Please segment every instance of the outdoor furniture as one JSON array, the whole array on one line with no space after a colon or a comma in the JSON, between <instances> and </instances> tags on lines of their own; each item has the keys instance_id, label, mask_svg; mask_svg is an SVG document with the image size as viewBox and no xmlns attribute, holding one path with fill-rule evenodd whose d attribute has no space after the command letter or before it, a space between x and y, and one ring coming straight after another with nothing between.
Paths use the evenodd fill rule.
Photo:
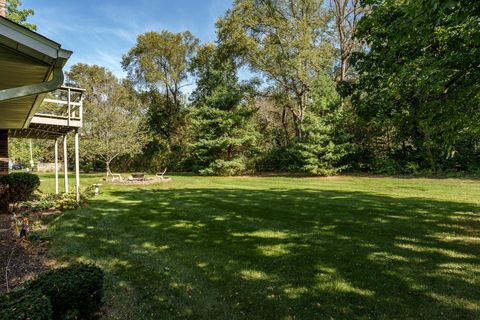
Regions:
<instances>
[{"instance_id":1,"label":"outdoor furniture","mask_svg":"<svg viewBox=\"0 0 480 320\"><path fill-rule=\"evenodd\" d=\"M110 175L112 176L112 182L123 182L123 176L122 178L121 174L115 174L110 171L112 170L108 170L107 173L107 178L109 174Z\"/></svg>"},{"instance_id":2,"label":"outdoor furniture","mask_svg":"<svg viewBox=\"0 0 480 320\"><path fill-rule=\"evenodd\" d=\"M145 174L143 173L132 173L131 177L127 180L132 181L145 181Z\"/></svg>"},{"instance_id":3,"label":"outdoor furniture","mask_svg":"<svg viewBox=\"0 0 480 320\"><path fill-rule=\"evenodd\" d=\"M123 179L121 175L119 174L115 174L111 173L112 177L112 182L123 182Z\"/></svg>"},{"instance_id":4,"label":"outdoor furniture","mask_svg":"<svg viewBox=\"0 0 480 320\"><path fill-rule=\"evenodd\" d=\"M166 173L167 169L166 167L163 172L159 173L156 173L156 177L160 178L160 180L164 180L165 179L164 174Z\"/></svg>"}]
</instances>

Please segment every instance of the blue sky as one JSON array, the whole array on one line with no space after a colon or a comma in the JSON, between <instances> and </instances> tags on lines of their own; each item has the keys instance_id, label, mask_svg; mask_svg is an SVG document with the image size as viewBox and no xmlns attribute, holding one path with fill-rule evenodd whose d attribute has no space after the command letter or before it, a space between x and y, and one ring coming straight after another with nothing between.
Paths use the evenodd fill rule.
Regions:
<instances>
[{"instance_id":1,"label":"blue sky","mask_svg":"<svg viewBox=\"0 0 480 320\"><path fill-rule=\"evenodd\" d=\"M165 29L175 32L189 30L204 42L215 41L215 23L218 17L222 16L228 8L232 7L232 0L65 0L23 0L24 7L33 8L36 16L31 17L29 21L36 24L38 32L62 44L63 48L75 51L66 68L78 62L101 65L108 68L118 76L124 76L120 63L122 55L126 53L136 42L137 35L149 31L159 31Z\"/></svg>"}]
</instances>

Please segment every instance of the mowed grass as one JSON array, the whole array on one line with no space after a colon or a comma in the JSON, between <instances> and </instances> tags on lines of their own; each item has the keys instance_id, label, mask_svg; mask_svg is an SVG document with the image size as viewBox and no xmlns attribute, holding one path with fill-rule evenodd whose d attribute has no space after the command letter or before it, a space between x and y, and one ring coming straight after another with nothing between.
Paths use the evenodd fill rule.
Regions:
<instances>
[{"instance_id":1,"label":"mowed grass","mask_svg":"<svg viewBox=\"0 0 480 320\"><path fill-rule=\"evenodd\" d=\"M277 177L261 178L212 178L188 176L174 176L172 182L149 186L102 186L102 193L92 200L89 208L67 213L54 223L47 235L52 243L51 255L62 260L94 262L106 271L106 319L480 319L480 181L453 179L415 179L344 177L326 179ZM44 190L53 190L52 175L43 175ZM88 184L98 180L98 176L86 176L83 181Z\"/></svg>"}]
</instances>

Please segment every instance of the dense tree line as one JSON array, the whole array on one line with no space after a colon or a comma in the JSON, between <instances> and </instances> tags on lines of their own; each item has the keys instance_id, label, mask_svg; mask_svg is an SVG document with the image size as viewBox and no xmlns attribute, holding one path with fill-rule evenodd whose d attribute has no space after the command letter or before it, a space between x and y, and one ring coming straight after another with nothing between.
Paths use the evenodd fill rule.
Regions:
<instances>
[{"instance_id":1,"label":"dense tree line","mask_svg":"<svg viewBox=\"0 0 480 320\"><path fill-rule=\"evenodd\" d=\"M479 135L480 69L480 3L476 1L435 1L431 0L397 1L390 0L374 1L364 1L370 11L361 19L356 37L368 45L368 50L356 52L353 58L353 66L359 76L347 86L344 95L352 95L352 104L358 117L357 124L359 129L354 137L357 163L364 163L369 169L383 170L388 173L397 172L413 173L419 170L427 170L433 173L455 170L476 171L480 163Z\"/></svg>"},{"instance_id":2,"label":"dense tree line","mask_svg":"<svg viewBox=\"0 0 480 320\"><path fill-rule=\"evenodd\" d=\"M100 66L75 65L68 75L72 83L87 89L83 160L86 164L102 158L107 167L112 165L119 171L156 171L167 167L171 171L192 171L207 175L233 175L263 171L282 171L329 175L348 170L392 174L434 174L453 171L476 172L480 164L479 102L480 98L480 2L461 0L442 1L438 0L331 0L326 3L321 0L235 0L232 8L217 20L217 41L203 44L190 32L174 33L166 30L139 35L135 46L123 56L122 64L128 79L120 80Z\"/></svg>"}]
</instances>

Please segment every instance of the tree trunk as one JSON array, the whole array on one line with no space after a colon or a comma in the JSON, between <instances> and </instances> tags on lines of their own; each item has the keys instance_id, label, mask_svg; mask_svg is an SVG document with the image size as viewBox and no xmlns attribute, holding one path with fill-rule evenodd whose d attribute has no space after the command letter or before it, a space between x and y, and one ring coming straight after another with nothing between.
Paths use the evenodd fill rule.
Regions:
<instances>
[{"instance_id":1,"label":"tree trunk","mask_svg":"<svg viewBox=\"0 0 480 320\"><path fill-rule=\"evenodd\" d=\"M342 51L341 64L341 68L340 81L344 81L346 78L347 71L348 65L348 58Z\"/></svg>"},{"instance_id":2,"label":"tree trunk","mask_svg":"<svg viewBox=\"0 0 480 320\"><path fill-rule=\"evenodd\" d=\"M431 149L429 145L427 144L426 148L431 168L433 173L436 173L437 171L437 170L433 154Z\"/></svg>"},{"instance_id":3,"label":"tree trunk","mask_svg":"<svg viewBox=\"0 0 480 320\"><path fill-rule=\"evenodd\" d=\"M284 105L282 113L282 125L284 130L285 138L285 145L288 145L290 141L289 136L288 129L288 125L286 119L286 108Z\"/></svg>"},{"instance_id":4,"label":"tree trunk","mask_svg":"<svg viewBox=\"0 0 480 320\"><path fill-rule=\"evenodd\" d=\"M232 147L230 144L227 148L227 161L231 161L232 159Z\"/></svg>"},{"instance_id":5,"label":"tree trunk","mask_svg":"<svg viewBox=\"0 0 480 320\"><path fill-rule=\"evenodd\" d=\"M106 161L106 171L107 177L111 174L110 165L110 161Z\"/></svg>"},{"instance_id":6,"label":"tree trunk","mask_svg":"<svg viewBox=\"0 0 480 320\"><path fill-rule=\"evenodd\" d=\"M429 160L431 169L433 173L436 173L437 170L434 156L432 150L431 146L432 144L430 137L430 135L427 130L422 128L422 132L423 134L424 140L423 144L426 150L428 159Z\"/></svg>"}]
</instances>

